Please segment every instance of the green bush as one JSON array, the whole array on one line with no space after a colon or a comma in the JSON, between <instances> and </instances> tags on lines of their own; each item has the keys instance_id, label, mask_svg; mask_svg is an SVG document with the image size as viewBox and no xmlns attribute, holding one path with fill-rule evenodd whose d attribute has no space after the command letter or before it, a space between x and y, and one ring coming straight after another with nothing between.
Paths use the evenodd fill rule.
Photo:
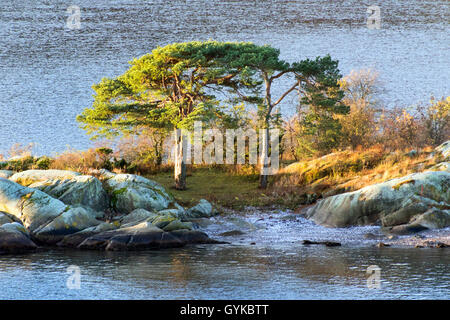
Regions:
<instances>
[{"instance_id":1,"label":"green bush","mask_svg":"<svg viewBox=\"0 0 450 320\"><path fill-rule=\"evenodd\" d=\"M38 158L35 164L36 168L42 170L47 170L49 169L52 162L52 159L46 156L45 156Z\"/></svg>"},{"instance_id":2,"label":"green bush","mask_svg":"<svg viewBox=\"0 0 450 320\"><path fill-rule=\"evenodd\" d=\"M6 166L5 169L15 171L23 171L28 170L32 168L35 160L33 156L27 156L22 158L8 161Z\"/></svg>"}]
</instances>

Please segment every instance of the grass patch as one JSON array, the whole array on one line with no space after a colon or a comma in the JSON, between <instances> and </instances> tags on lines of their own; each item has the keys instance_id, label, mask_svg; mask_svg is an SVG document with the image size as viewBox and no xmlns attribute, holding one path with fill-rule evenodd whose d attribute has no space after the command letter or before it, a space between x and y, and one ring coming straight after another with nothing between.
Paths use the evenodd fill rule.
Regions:
<instances>
[{"instance_id":1,"label":"grass patch","mask_svg":"<svg viewBox=\"0 0 450 320\"><path fill-rule=\"evenodd\" d=\"M264 208L276 207L281 208L297 209L315 202L319 199L338 194L355 190L391 179L398 178L414 172L421 172L432 167L441 160L434 157L429 157L430 151L419 151L417 155L412 157L403 151L388 152L382 148L375 147L362 151L354 151L348 150L334 153L318 158L314 158L290 164L283 163L279 173L269 179L269 187L265 190L258 189L259 177L257 170L247 167L229 167L225 166L193 167L188 167L187 190L182 191L176 190L173 186L173 173L167 171L149 175L147 177L158 182L171 192L177 202L185 206L192 206L203 198L224 207L239 210L249 206Z\"/></svg>"},{"instance_id":2,"label":"grass patch","mask_svg":"<svg viewBox=\"0 0 450 320\"><path fill-rule=\"evenodd\" d=\"M184 206L191 206L196 204L202 198L221 206L236 210L241 210L247 206L262 207L270 207L275 206L289 208L295 208L303 200L295 195L292 197L280 197L270 188L266 190L262 190L258 188L259 182L259 176L256 174L235 174L223 167L214 166L216 167L197 167L188 169L187 184L187 189L182 191L174 189L174 182L173 173L169 172L163 172L145 176L159 183L171 192L177 202Z\"/></svg>"},{"instance_id":3,"label":"grass patch","mask_svg":"<svg viewBox=\"0 0 450 320\"><path fill-rule=\"evenodd\" d=\"M320 158L310 159L296 163L281 169L279 175L276 175L275 188L291 187L296 186L302 188L307 192L316 193L320 198L339 193L352 191L360 189L364 187L396 178L402 177L415 172L421 172L432 167L437 163L442 160L437 157L429 157L430 152L426 150L422 150L415 156L409 156L408 153L400 150L393 152L388 152L382 148L377 147L373 147L363 151L351 151L349 150L333 153ZM409 181L403 183L409 183Z\"/></svg>"}]
</instances>

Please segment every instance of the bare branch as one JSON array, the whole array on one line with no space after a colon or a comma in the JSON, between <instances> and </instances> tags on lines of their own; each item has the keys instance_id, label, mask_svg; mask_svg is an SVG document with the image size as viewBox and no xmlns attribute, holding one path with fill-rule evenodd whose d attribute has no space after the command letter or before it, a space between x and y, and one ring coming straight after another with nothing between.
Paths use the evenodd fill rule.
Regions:
<instances>
[{"instance_id":1,"label":"bare branch","mask_svg":"<svg viewBox=\"0 0 450 320\"><path fill-rule=\"evenodd\" d=\"M281 102L288 94L297 88L298 84L298 82L296 82L293 86L282 95L273 105L274 106L275 106Z\"/></svg>"}]
</instances>

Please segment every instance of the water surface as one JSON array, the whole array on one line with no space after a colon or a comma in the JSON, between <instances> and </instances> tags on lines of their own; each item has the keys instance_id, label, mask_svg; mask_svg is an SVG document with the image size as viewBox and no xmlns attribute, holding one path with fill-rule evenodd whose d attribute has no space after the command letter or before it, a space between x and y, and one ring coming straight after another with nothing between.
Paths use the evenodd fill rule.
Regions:
<instances>
[{"instance_id":1,"label":"water surface","mask_svg":"<svg viewBox=\"0 0 450 320\"><path fill-rule=\"evenodd\" d=\"M284 215L257 214L242 219L238 217L230 219L221 218L222 224L207 227L208 232L215 237L223 231L239 229L245 234L226 238L231 244L215 245L199 245L167 250L135 252L108 252L61 250L53 250L18 256L0 256L0 299L450 299L449 253L447 249L374 248L376 241L364 240L362 236L367 232L378 233L378 227L369 227L327 230L301 218L279 219ZM79 266L81 273L81 286L79 290L69 290L66 285L68 277L67 268L72 265ZM367 268L373 264L380 268L380 288L371 289L367 288ZM302 239L327 240L337 240L342 242L342 247L306 246L302 244Z\"/></svg>"},{"instance_id":2,"label":"water surface","mask_svg":"<svg viewBox=\"0 0 450 320\"><path fill-rule=\"evenodd\" d=\"M0 87L0 154L6 152L13 143L35 143L36 154L60 152L69 146L82 150L93 145L75 121L75 116L92 103L92 85L104 77L114 77L124 72L132 58L141 56L157 46L181 41L213 39L227 41L252 41L258 44L270 44L280 49L283 58L291 61L328 54L339 60L342 73L346 74L353 69L374 68L379 72L385 91L381 97L388 107L394 105L407 106L421 102L428 102L431 95L439 97L449 94L450 47L449 0L386 0L379 4L381 11L381 30L369 30L366 24L368 3L354 0L339 1L277 0L248 1L232 0L178 0L168 1L158 0L76 1L2 0L0 4L0 73L2 80ZM81 7L81 30L70 30L64 26L68 15L66 10L71 4ZM281 109L287 115L295 112L296 99L288 99Z\"/></svg>"}]
</instances>

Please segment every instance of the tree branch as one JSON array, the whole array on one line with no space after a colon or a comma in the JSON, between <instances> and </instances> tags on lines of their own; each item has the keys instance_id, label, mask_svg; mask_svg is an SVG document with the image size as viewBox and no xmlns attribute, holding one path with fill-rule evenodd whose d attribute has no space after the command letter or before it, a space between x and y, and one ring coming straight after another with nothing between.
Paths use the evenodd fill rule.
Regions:
<instances>
[{"instance_id":1,"label":"tree branch","mask_svg":"<svg viewBox=\"0 0 450 320\"><path fill-rule=\"evenodd\" d=\"M296 82L293 86L282 95L273 105L274 106L275 106L281 102L284 98L298 86L298 82Z\"/></svg>"}]
</instances>

